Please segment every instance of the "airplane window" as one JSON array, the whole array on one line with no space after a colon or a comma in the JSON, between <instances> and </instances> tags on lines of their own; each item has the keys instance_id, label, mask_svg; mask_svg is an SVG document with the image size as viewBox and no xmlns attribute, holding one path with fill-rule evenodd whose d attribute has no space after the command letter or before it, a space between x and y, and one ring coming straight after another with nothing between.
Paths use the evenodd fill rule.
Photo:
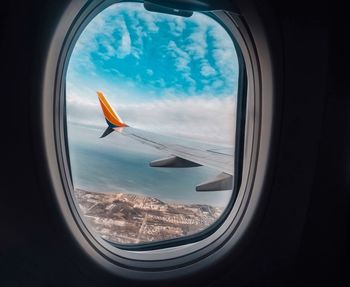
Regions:
<instances>
[{"instance_id":1,"label":"airplane window","mask_svg":"<svg viewBox=\"0 0 350 287\"><path fill-rule=\"evenodd\" d=\"M237 125L237 103L239 94L239 61L233 37L221 23L208 14L195 12L189 17L147 11L141 3L123 2L109 6L92 19L79 36L70 57L66 75L66 129L71 178L76 207L84 221L94 233L113 245L123 248L153 245L157 249L164 243L178 245L205 237L223 222L227 210L231 208L236 196L235 146Z\"/></svg>"}]
</instances>

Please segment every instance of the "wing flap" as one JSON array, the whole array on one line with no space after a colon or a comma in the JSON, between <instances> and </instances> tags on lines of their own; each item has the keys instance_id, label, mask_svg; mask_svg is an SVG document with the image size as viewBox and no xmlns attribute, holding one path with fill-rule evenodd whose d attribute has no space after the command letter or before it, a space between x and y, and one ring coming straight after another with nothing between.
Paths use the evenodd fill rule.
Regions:
<instances>
[{"instance_id":1,"label":"wing flap","mask_svg":"<svg viewBox=\"0 0 350 287\"><path fill-rule=\"evenodd\" d=\"M196 191L200 192L215 191L229 190L233 188L233 176L229 174L225 173L221 173L214 179L196 186Z\"/></svg>"},{"instance_id":2,"label":"wing flap","mask_svg":"<svg viewBox=\"0 0 350 287\"><path fill-rule=\"evenodd\" d=\"M172 157L169 157L157 160L150 162L150 166L153 167L177 167L181 168L194 167L200 166L200 164L175 156L170 156Z\"/></svg>"}]
</instances>

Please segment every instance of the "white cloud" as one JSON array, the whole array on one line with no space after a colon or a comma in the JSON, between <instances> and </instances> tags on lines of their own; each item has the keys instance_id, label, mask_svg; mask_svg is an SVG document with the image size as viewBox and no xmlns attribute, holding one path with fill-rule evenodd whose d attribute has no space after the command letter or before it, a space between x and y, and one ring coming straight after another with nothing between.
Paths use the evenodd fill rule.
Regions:
<instances>
[{"instance_id":1,"label":"white cloud","mask_svg":"<svg viewBox=\"0 0 350 287\"><path fill-rule=\"evenodd\" d=\"M152 20L152 16L147 16L147 13L143 12L135 12L139 16L130 18L132 22L130 26L126 25L123 14L120 12L127 12L132 13L137 6L123 3L123 5L113 5L103 11L92 20L81 34L76 44L71 58L75 61L74 65L69 65L76 69L82 68L93 73L96 69L95 64L92 60L92 54L97 53L104 61L114 57L123 58L130 54L139 59L143 51L143 44L142 39L145 35L139 20L142 19L150 31L155 31L158 29L156 25ZM132 29L138 37L132 43L129 30ZM115 36L119 33L120 37ZM128 9L132 7L134 9Z\"/></svg>"},{"instance_id":2,"label":"white cloud","mask_svg":"<svg viewBox=\"0 0 350 287\"><path fill-rule=\"evenodd\" d=\"M185 18L181 17L174 17L171 22L170 20L168 23L170 31L170 33L176 37L183 35L182 34L182 33L186 27Z\"/></svg>"},{"instance_id":3,"label":"white cloud","mask_svg":"<svg viewBox=\"0 0 350 287\"><path fill-rule=\"evenodd\" d=\"M237 56L236 51L232 40L227 33L221 26L217 25L210 30L210 35L216 40L213 43L214 48L212 52L214 58L217 66L218 66L224 78L228 79L233 77L237 71L233 70L238 67Z\"/></svg>"},{"instance_id":4,"label":"white cloud","mask_svg":"<svg viewBox=\"0 0 350 287\"><path fill-rule=\"evenodd\" d=\"M122 103L115 105L112 97L105 93L111 103L126 123L133 127L142 129L165 135L169 135L189 139L215 144L226 145L233 145L235 126L235 101L233 96L229 96L221 98L216 98L204 96L199 97L183 98L174 96L168 96L167 99L136 103ZM67 92L67 112L69 121L86 125L105 127L105 121L103 116L94 91L85 90L77 92L73 86Z\"/></svg>"},{"instance_id":5,"label":"white cloud","mask_svg":"<svg viewBox=\"0 0 350 287\"><path fill-rule=\"evenodd\" d=\"M189 60L187 57L183 57L179 56L180 57L176 57L176 67L178 71L185 72L190 71L190 69L188 65L190 61Z\"/></svg>"},{"instance_id":6,"label":"white cloud","mask_svg":"<svg viewBox=\"0 0 350 287\"><path fill-rule=\"evenodd\" d=\"M207 26L206 28L204 24L203 27L199 22L195 32L191 33L187 39L186 44L187 44L185 48L188 53L196 60L204 58L207 52L207 35L206 37L207 30Z\"/></svg>"},{"instance_id":7,"label":"white cloud","mask_svg":"<svg viewBox=\"0 0 350 287\"><path fill-rule=\"evenodd\" d=\"M151 130L160 134L164 134L217 144L233 145L234 131L234 118L235 110L233 97L229 97L221 99L211 98L203 98L197 97L193 98L182 99L176 98L164 100L151 103L144 103L119 107L119 110L129 117L131 122L136 127L147 130Z\"/></svg>"},{"instance_id":8,"label":"white cloud","mask_svg":"<svg viewBox=\"0 0 350 287\"><path fill-rule=\"evenodd\" d=\"M156 24L158 18L159 20L159 17L157 17L157 14L152 14L148 12L146 10L144 11L138 11L138 17L144 22L146 26L148 31L154 33L158 32L159 29L157 25Z\"/></svg>"},{"instance_id":9,"label":"white cloud","mask_svg":"<svg viewBox=\"0 0 350 287\"><path fill-rule=\"evenodd\" d=\"M107 51L104 54L104 59L108 59L115 53L115 49L111 44L110 40L112 36L115 26L110 24L115 17L112 17L110 12L108 10L108 14L101 13L94 18L89 24L87 28L83 31L78 40L74 48L72 57L70 58L77 62L69 66L75 68L82 68L88 71L95 71L95 65L91 58L91 53L98 51L101 45Z\"/></svg>"},{"instance_id":10,"label":"white cloud","mask_svg":"<svg viewBox=\"0 0 350 287\"><path fill-rule=\"evenodd\" d=\"M188 65L190 62L190 57L187 52L186 52L177 46L177 44L173 41L169 41L168 46L168 54L174 58L176 63L176 67L178 71L185 72L186 72L190 71L190 67Z\"/></svg>"},{"instance_id":11,"label":"white cloud","mask_svg":"<svg viewBox=\"0 0 350 287\"><path fill-rule=\"evenodd\" d=\"M224 84L225 83L221 80L216 80L212 83L212 87L216 89L217 88L219 88L223 86Z\"/></svg>"},{"instance_id":12,"label":"white cloud","mask_svg":"<svg viewBox=\"0 0 350 287\"><path fill-rule=\"evenodd\" d=\"M146 71L147 75L152 76L154 73L155 72L151 69L147 69Z\"/></svg>"},{"instance_id":13,"label":"white cloud","mask_svg":"<svg viewBox=\"0 0 350 287\"><path fill-rule=\"evenodd\" d=\"M214 76L217 74L216 70L207 63L203 63L205 64L201 65L201 70L200 70L202 75L205 77Z\"/></svg>"},{"instance_id":14,"label":"white cloud","mask_svg":"<svg viewBox=\"0 0 350 287\"><path fill-rule=\"evenodd\" d=\"M115 54L118 58L123 58L130 54L131 52L131 41L129 32L127 27L124 21L121 21L122 24L119 27L120 30L121 28L121 34L122 34L120 43L119 44L118 49Z\"/></svg>"},{"instance_id":15,"label":"white cloud","mask_svg":"<svg viewBox=\"0 0 350 287\"><path fill-rule=\"evenodd\" d=\"M191 71L192 73L190 66L191 58L188 53L176 45L175 41L169 41L167 48L168 52L168 55L172 57L174 59L176 71L181 72L182 77L186 82L190 84L190 90L194 88L196 83L194 79L193 80Z\"/></svg>"}]
</instances>

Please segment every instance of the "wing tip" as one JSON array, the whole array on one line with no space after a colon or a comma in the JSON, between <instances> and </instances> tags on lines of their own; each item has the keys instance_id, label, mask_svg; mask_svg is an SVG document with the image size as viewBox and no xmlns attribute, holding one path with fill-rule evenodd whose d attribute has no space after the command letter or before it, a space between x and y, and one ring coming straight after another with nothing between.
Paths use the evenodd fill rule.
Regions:
<instances>
[{"instance_id":1,"label":"wing tip","mask_svg":"<svg viewBox=\"0 0 350 287\"><path fill-rule=\"evenodd\" d=\"M128 125L124 123L120 116L117 113L112 107L105 96L104 96L103 92L99 91L96 91L102 110L103 113L108 125L113 128L118 127L128 127Z\"/></svg>"}]
</instances>

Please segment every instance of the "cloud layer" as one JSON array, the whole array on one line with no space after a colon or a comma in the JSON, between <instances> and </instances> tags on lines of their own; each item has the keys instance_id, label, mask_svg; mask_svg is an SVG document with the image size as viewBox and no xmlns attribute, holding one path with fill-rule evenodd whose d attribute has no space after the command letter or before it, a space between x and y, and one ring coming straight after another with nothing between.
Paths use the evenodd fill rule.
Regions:
<instances>
[{"instance_id":1,"label":"cloud layer","mask_svg":"<svg viewBox=\"0 0 350 287\"><path fill-rule=\"evenodd\" d=\"M118 113L127 124L133 127L146 130L160 134L173 136L215 144L233 146L234 142L235 124L235 101L234 97L214 98L204 97L177 98L175 97L157 101L115 105L112 101L111 103ZM83 100L79 95L73 96L74 91L67 102L68 122L101 127L101 129L105 128L106 124L95 94L92 90L89 94L93 94L92 100Z\"/></svg>"}]
</instances>

